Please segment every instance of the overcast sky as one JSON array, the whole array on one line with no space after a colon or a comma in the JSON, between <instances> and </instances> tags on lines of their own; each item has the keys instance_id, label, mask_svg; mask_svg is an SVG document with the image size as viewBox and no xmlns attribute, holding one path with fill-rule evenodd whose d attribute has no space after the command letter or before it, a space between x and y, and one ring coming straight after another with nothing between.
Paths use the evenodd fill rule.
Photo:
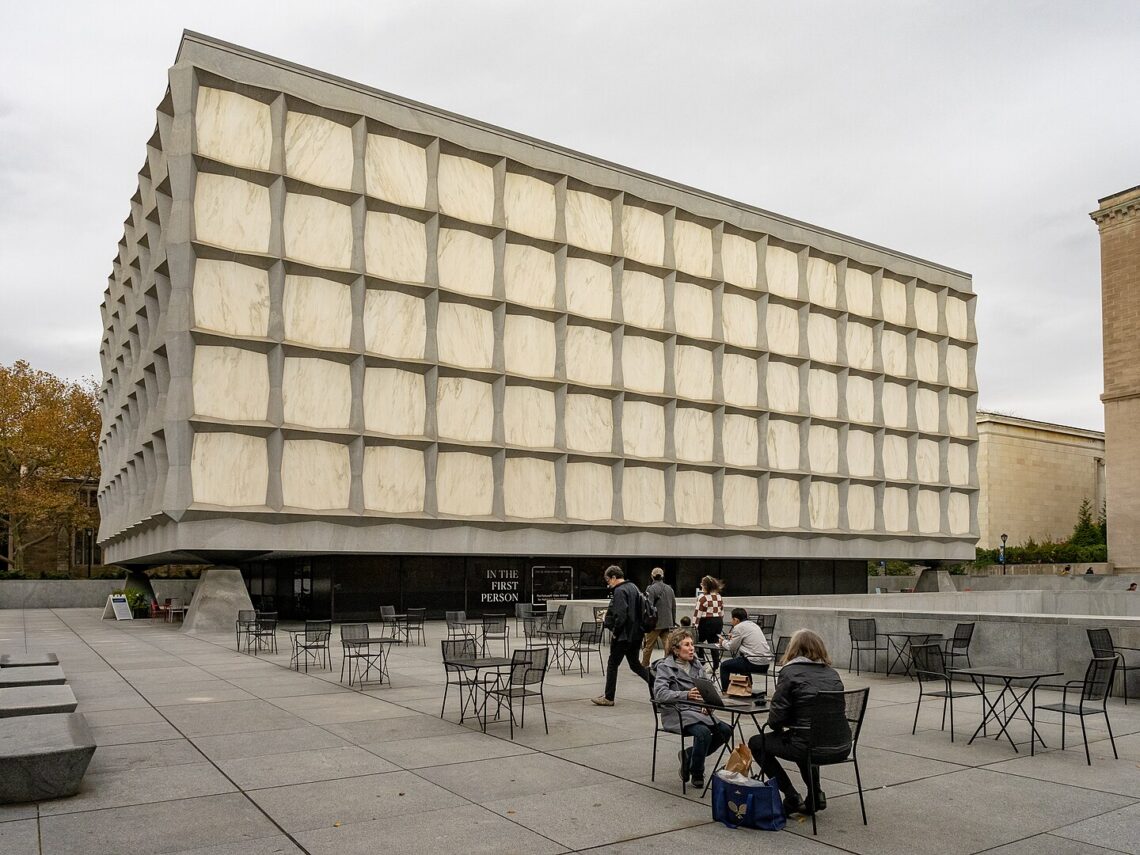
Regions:
<instances>
[{"instance_id":1,"label":"overcast sky","mask_svg":"<svg viewBox=\"0 0 1140 855\"><path fill-rule=\"evenodd\" d=\"M499 0L495 2L196 2L4 4L0 22L0 364L22 359L69 378L98 374L99 305L182 30L191 29L971 273L978 303L980 408L1090 428L1102 427L1098 233L1088 215L1099 198L1140 184L1140 2L665 2Z\"/></svg>"}]
</instances>

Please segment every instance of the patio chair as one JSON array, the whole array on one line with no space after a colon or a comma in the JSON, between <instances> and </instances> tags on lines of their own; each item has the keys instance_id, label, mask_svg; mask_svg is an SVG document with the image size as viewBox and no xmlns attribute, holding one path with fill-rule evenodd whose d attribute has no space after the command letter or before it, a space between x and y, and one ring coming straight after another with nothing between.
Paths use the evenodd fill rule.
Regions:
<instances>
[{"instance_id":1,"label":"patio chair","mask_svg":"<svg viewBox=\"0 0 1140 855\"><path fill-rule=\"evenodd\" d=\"M173 622L176 614L180 620L184 620L186 608L184 607L182 598L171 598L166 601L165 618L167 622Z\"/></svg>"},{"instance_id":2,"label":"patio chair","mask_svg":"<svg viewBox=\"0 0 1140 855\"><path fill-rule=\"evenodd\" d=\"M540 617L534 615L522 618L522 630L524 641L524 645L526 649L531 649L539 647L547 647L549 643L549 638L540 632Z\"/></svg>"},{"instance_id":3,"label":"patio chair","mask_svg":"<svg viewBox=\"0 0 1140 855\"><path fill-rule=\"evenodd\" d=\"M543 690L548 665L549 651L546 649L514 650L509 678L506 684L488 689L485 704L493 697L499 707L503 704L507 705L510 718L510 737L513 741L514 715L514 706L517 700L520 706L519 727L525 726L525 707L527 698L538 697L542 706L545 732L549 734ZM484 731L486 720L486 706L484 706Z\"/></svg>"},{"instance_id":4,"label":"patio chair","mask_svg":"<svg viewBox=\"0 0 1140 855\"><path fill-rule=\"evenodd\" d=\"M404 634L405 636L405 642L410 644L413 635L418 636L419 640L417 643L426 646L425 624L427 608L408 608Z\"/></svg>"},{"instance_id":5,"label":"patio chair","mask_svg":"<svg viewBox=\"0 0 1140 855\"><path fill-rule=\"evenodd\" d=\"M447 627L448 635L448 639L475 638L474 633L471 627L462 622L466 620L465 611L460 610L458 611L445 611L445 620Z\"/></svg>"},{"instance_id":6,"label":"patio chair","mask_svg":"<svg viewBox=\"0 0 1140 855\"><path fill-rule=\"evenodd\" d=\"M1097 629L1088 629L1087 633L1094 658L1115 657L1118 662L1116 672L1122 675L1123 693L1125 704L1128 704L1128 672L1140 670L1140 663L1134 664L1127 664L1123 651L1140 652L1140 649L1120 646L1114 644L1110 632L1106 627Z\"/></svg>"},{"instance_id":7,"label":"patio chair","mask_svg":"<svg viewBox=\"0 0 1140 855\"><path fill-rule=\"evenodd\" d=\"M749 618L755 623L760 626L770 646L772 645L777 618L777 614L754 613L750 613Z\"/></svg>"},{"instance_id":8,"label":"patio chair","mask_svg":"<svg viewBox=\"0 0 1140 855\"><path fill-rule=\"evenodd\" d=\"M857 755L857 747L869 695L869 687L858 690L838 691L821 691L811 703L811 726L805 729L807 737L807 762L811 776L811 791L813 795L820 790L819 766L853 763L864 825L868 825ZM844 745L850 733L850 748L845 757L837 749ZM819 809L812 812L813 835L817 835L817 817Z\"/></svg>"},{"instance_id":9,"label":"patio chair","mask_svg":"<svg viewBox=\"0 0 1140 855\"><path fill-rule=\"evenodd\" d=\"M563 621L568 607L565 605L559 605L554 616L554 627L560 629L564 628Z\"/></svg>"},{"instance_id":10,"label":"patio chair","mask_svg":"<svg viewBox=\"0 0 1140 855\"><path fill-rule=\"evenodd\" d=\"M277 640L277 612L259 612L254 626L247 635L247 654L252 646L255 655L260 649L272 650L275 655L278 651Z\"/></svg>"},{"instance_id":11,"label":"patio chair","mask_svg":"<svg viewBox=\"0 0 1140 855\"><path fill-rule=\"evenodd\" d=\"M607 633L612 640L612 634L609 629L604 627L604 620L609 607L603 606L595 606L593 609L594 622L599 625L602 629L599 643L606 641Z\"/></svg>"},{"instance_id":12,"label":"patio chair","mask_svg":"<svg viewBox=\"0 0 1140 855\"><path fill-rule=\"evenodd\" d=\"M577 638L567 645L567 667L577 658L579 662L580 676L590 672L590 654L597 652L603 676L605 672L605 665L601 655L601 625L595 622L582 622Z\"/></svg>"},{"instance_id":13,"label":"patio chair","mask_svg":"<svg viewBox=\"0 0 1140 855\"><path fill-rule=\"evenodd\" d=\"M303 630L292 632L292 651L290 666L299 671L303 660L306 674L311 661L331 670L331 655L329 645L331 633L331 620L321 620L319 621L306 621Z\"/></svg>"},{"instance_id":14,"label":"patio chair","mask_svg":"<svg viewBox=\"0 0 1140 855\"><path fill-rule=\"evenodd\" d=\"M778 640L773 653L773 663L768 672L774 680L778 677L779 673L782 668L781 661L785 655L791 639L789 636L781 636Z\"/></svg>"},{"instance_id":15,"label":"patio chair","mask_svg":"<svg viewBox=\"0 0 1140 855\"><path fill-rule=\"evenodd\" d=\"M465 638L441 640L441 650L445 673L445 690L441 707L440 717L442 720L445 711L448 688L453 685L457 687L460 694L461 710L461 723L463 720L464 703L463 698L463 689L468 684L466 678L466 669L448 663L454 660L463 659L473 659L477 657L477 646L474 638Z\"/></svg>"},{"instance_id":16,"label":"patio chair","mask_svg":"<svg viewBox=\"0 0 1140 855\"><path fill-rule=\"evenodd\" d=\"M515 604L515 627L516 637L522 636L522 619L533 616L533 604L528 603L519 602Z\"/></svg>"},{"instance_id":17,"label":"patio chair","mask_svg":"<svg viewBox=\"0 0 1140 855\"><path fill-rule=\"evenodd\" d=\"M406 622L402 623L396 618L396 610L394 606L380 606L380 620L387 634L394 638L401 638L407 642L407 626Z\"/></svg>"},{"instance_id":18,"label":"patio chair","mask_svg":"<svg viewBox=\"0 0 1140 855\"><path fill-rule=\"evenodd\" d=\"M954 708L953 703L955 698L980 696L980 692L975 690L963 690L957 691L952 688L952 679L946 668L944 651L937 643L916 644L910 647L914 673L918 680L919 693L912 730L912 735L916 733L918 719L923 698L927 696L943 699L941 730L945 730L947 707L949 708L951 733L951 741L954 742ZM933 684L936 688L928 689L928 684Z\"/></svg>"},{"instance_id":19,"label":"patio chair","mask_svg":"<svg viewBox=\"0 0 1140 855\"><path fill-rule=\"evenodd\" d=\"M974 623L960 623L956 625L953 637L944 640L944 657L949 659L950 668L954 667L954 658L964 657L968 668L973 666L969 656L969 650L975 625Z\"/></svg>"},{"instance_id":20,"label":"patio chair","mask_svg":"<svg viewBox=\"0 0 1140 855\"><path fill-rule=\"evenodd\" d=\"M256 624L257 618L257 614L256 610L239 610L235 623L236 649L240 651L241 647L242 635L247 634Z\"/></svg>"},{"instance_id":21,"label":"patio chair","mask_svg":"<svg viewBox=\"0 0 1140 855\"><path fill-rule=\"evenodd\" d=\"M340 676L340 682L344 681L345 666L348 665L349 679L351 685L354 664L358 664L360 660L367 658L365 649L344 643L348 641L365 639L369 638L369 628L367 624L359 623L357 624L341 624L340 629L340 635L342 646L342 666Z\"/></svg>"},{"instance_id":22,"label":"patio chair","mask_svg":"<svg viewBox=\"0 0 1140 855\"><path fill-rule=\"evenodd\" d=\"M877 671L877 652L887 652L888 648L877 632L877 623L875 618L859 619L848 619L850 642L849 671L853 661L857 675L860 674L861 654L868 651L872 652L872 671Z\"/></svg>"},{"instance_id":23,"label":"patio chair","mask_svg":"<svg viewBox=\"0 0 1140 855\"><path fill-rule=\"evenodd\" d=\"M651 696L651 702L654 714L654 733L651 770L651 781L655 781L655 776L659 734L666 733L678 736L680 740L680 750L682 754L686 751L686 739L691 738L682 732L669 731L665 729L663 715L666 710L677 709L678 705L671 701L659 701ZM662 659L658 659L652 663L649 669L654 681L656 681L657 669ZM686 793L687 780L682 779L682 795Z\"/></svg>"},{"instance_id":24,"label":"patio chair","mask_svg":"<svg viewBox=\"0 0 1140 855\"><path fill-rule=\"evenodd\" d=\"M509 628L506 614L485 614L482 618L483 642L483 651L486 656L488 643L494 641L501 641L503 645L503 656L506 657L508 650Z\"/></svg>"},{"instance_id":25,"label":"patio chair","mask_svg":"<svg viewBox=\"0 0 1140 855\"><path fill-rule=\"evenodd\" d=\"M1062 742L1061 749L1065 750L1065 722L1068 715L1079 716L1087 763L1091 767L1091 760L1084 717L1091 715L1103 715L1109 735L1115 758L1119 759L1107 711L1107 700L1118 663L1117 656L1091 658L1083 680L1068 681L1063 684L1042 684L1034 687L1032 699L1031 740L1031 757L1034 753L1036 737L1035 723L1038 709L1061 712ZM1038 705L1036 694L1039 689L1062 690L1062 702ZM1069 703L1069 692L1080 687L1080 697L1078 703Z\"/></svg>"}]
</instances>

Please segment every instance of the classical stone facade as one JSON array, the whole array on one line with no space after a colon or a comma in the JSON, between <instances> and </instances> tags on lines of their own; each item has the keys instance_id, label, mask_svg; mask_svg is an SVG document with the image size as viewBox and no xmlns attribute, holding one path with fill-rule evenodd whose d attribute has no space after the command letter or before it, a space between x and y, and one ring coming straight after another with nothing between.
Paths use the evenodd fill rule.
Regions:
<instances>
[{"instance_id":1,"label":"classical stone facade","mask_svg":"<svg viewBox=\"0 0 1140 855\"><path fill-rule=\"evenodd\" d=\"M229 560L256 554L648 555L846 559L971 557L977 534L974 296L966 274L189 33L170 74L104 302L101 539L111 560L145 563L187 554Z\"/></svg>"}]
</instances>

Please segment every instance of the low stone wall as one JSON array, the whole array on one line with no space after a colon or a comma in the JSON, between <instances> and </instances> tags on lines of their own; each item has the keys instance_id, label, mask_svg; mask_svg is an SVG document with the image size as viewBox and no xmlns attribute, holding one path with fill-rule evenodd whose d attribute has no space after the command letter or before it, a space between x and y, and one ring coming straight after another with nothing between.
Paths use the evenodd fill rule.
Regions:
<instances>
[{"instance_id":1,"label":"low stone wall","mask_svg":"<svg viewBox=\"0 0 1140 855\"><path fill-rule=\"evenodd\" d=\"M103 607L111 591L123 588L124 580L102 580L71 579L67 580L0 580L0 609L71 608ZM185 602L190 602L198 580L151 579L156 596L160 601L169 598L180 598Z\"/></svg>"}]
</instances>

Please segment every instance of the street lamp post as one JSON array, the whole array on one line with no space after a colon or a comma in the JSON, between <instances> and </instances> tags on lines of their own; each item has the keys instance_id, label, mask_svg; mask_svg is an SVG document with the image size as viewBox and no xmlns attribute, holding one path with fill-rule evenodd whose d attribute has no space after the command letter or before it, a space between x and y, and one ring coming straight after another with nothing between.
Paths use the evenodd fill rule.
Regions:
<instances>
[{"instance_id":1,"label":"street lamp post","mask_svg":"<svg viewBox=\"0 0 1140 855\"><path fill-rule=\"evenodd\" d=\"M1006 572L1006 545L1008 538L1008 534L1004 533L1000 535L1001 545L999 548L999 561L1002 566L1002 572L1004 576Z\"/></svg>"}]
</instances>

